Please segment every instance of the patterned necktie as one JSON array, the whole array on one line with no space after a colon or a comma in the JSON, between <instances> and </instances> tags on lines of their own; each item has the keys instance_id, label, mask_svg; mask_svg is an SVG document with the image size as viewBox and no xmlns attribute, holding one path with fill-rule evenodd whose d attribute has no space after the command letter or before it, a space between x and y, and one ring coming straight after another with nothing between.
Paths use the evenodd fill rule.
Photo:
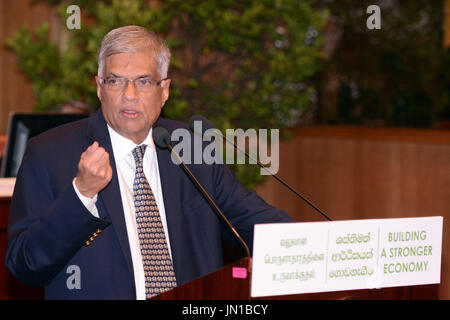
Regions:
<instances>
[{"instance_id":1,"label":"patterned necktie","mask_svg":"<svg viewBox=\"0 0 450 320\"><path fill-rule=\"evenodd\" d=\"M147 299L173 288L177 286L173 266L169 252L164 230L158 208L152 191L143 171L143 159L146 148L146 145L139 145L132 152L136 165L136 172L133 187L137 226L142 258L143 262L145 277L146 297Z\"/></svg>"}]
</instances>

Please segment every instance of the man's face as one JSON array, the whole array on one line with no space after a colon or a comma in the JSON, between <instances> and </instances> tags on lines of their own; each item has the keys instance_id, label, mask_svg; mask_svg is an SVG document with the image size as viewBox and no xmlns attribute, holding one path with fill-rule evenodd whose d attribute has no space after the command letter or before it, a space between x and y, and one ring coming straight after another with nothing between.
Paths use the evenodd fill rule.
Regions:
<instances>
[{"instance_id":1,"label":"man's face","mask_svg":"<svg viewBox=\"0 0 450 320\"><path fill-rule=\"evenodd\" d=\"M102 112L107 123L117 132L124 137L133 141L134 143L139 144L147 137L150 129L159 116L162 108L169 95L169 90L170 80L163 81L160 85L156 85L149 91L143 92L136 89L132 81L129 81L124 90L113 91L109 89L96 76L97 88L97 94L102 104ZM121 77L133 80L139 78L147 77L156 80L161 80L156 67L156 62L151 51L148 48L134 53L122 53L109 56L106 60L104 71L103 78L114 77Z\"/></svg>"}]
</instances>

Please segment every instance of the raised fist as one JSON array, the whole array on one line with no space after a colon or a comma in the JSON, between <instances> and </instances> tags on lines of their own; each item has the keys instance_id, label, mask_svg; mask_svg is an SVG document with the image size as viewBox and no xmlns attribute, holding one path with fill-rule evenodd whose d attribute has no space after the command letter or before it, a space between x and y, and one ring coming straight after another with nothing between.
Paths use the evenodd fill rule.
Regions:
<instances>
[{"instance_id":1,"label":"raised fist","mask_svg":"<svg viewBox=\"0 0 450 320\"><path fill-rule=\"evenodd\" d=\"M112 178L112 169L110 164L109 155L104 148L100 147L96 140L92 145L87 148L81 155L78 165L78 171L75 183L80 193L84 196L91 198L94 196L108 185Z\"/></svg>"}]
</instances>

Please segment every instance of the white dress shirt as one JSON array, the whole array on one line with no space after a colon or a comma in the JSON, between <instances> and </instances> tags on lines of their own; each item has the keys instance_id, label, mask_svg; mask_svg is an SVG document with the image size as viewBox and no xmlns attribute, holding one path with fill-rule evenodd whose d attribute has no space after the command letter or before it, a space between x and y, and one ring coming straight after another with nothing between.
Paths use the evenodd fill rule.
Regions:
<instances>
[{"instance_id":1,"label":"white dress shirt","mask_svg":"<svg viewBox=\"0 0 450 320\"><path fill-rule=\"evenodd\" d=\"M135 162L132 151L137 145L132 141L122 136L116 132L108 125L116 166L127 231L133 265L136 291L136 296L138 300L145 300L145 278L136 223L133 193L133 185L135 173ZM159 210L169 250L169 254L171 255L170 245L166 218L156 151L152 136L152 128L147 137L142 143L147 145L143 161L143 170L153 192ZM74 178L73 184L77 194L85 206L94 216L98 217L98 212L95 203L97 200L97 195L92 198L83 197L76 187Z\"/></svg>"}]
</instances>

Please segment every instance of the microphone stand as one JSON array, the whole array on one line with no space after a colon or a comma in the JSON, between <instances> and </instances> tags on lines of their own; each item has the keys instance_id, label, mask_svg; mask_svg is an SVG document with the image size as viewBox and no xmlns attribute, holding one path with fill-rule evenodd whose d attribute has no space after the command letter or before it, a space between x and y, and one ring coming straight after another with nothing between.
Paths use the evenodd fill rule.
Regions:
<instances>
[{"instance_id":1,"label":"microphone stand","mask_svg":"<svg viewBox=\"0 0 450 320\"><path fill-rule=\"evenodd\" d=\"M180 157L177 152L174 151L170 143L169 144L166 140L167 146L171 153L176 155L177 158L183 169L205 197L209 203L211 207L215 210L222 222L227 226L229 230L231 230L236 238L237 238L244 248L248 257L251 258L251 254L248 246L236 230L225 216L206 190L196 178L193 174L185 164Z\"/></svg>"}]
</instances>

